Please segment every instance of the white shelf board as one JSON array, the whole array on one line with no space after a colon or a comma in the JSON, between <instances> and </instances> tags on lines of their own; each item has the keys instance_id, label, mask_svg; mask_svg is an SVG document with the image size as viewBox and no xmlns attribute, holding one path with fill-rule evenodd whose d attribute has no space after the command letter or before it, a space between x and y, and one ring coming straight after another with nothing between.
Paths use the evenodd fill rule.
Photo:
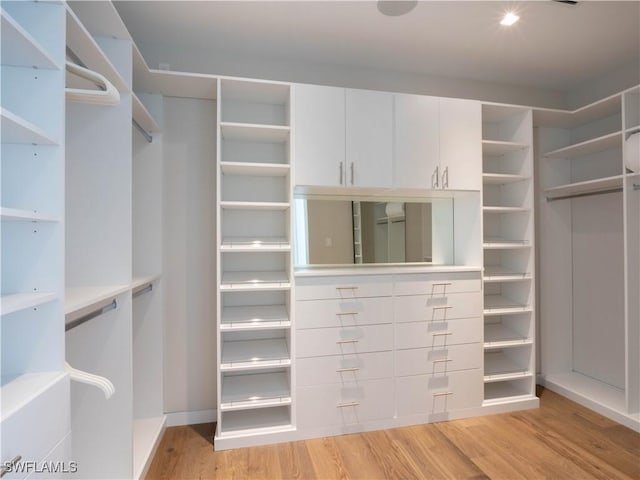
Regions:
<instances>
[{"instance_id":1,"label":"white shelf board","mask_svg":"<svg viewBox=\"0 0 640 480\"><path fill-rule=\"evenodd\" d=\"M66 5L66 38L67 46L86 66L86 67L103 75L112 83L119 92L131 92L131 88L97 43L91 34L85 27L68 3Z\"/></svg>"},{"instance_id":2,"label":"white shelf board","mask_svg":"<svg viewBox=\"0 0 640 480\"><path fill-rule=\"evenodd\" d=\"M249 103L258 103L284 106L288 104L290 93L290 84L278 82L245 79L223 78L221 80L222 97L224 101L233 100Z\"/></svg>"},{"instance_id":3,"label":"white shelf board","mask_svg":"<svg viewBox=\"0 0 640 480\"><path fill-rule=\"evenodd\" d=\"M483 242L483 248L488 250L491 249L498 249L502 250L507 249L517 249L530 248L530 243L525 240L511 240L496 238L485 238Z\"/></svg>"},{"instance_id":4,"label":"white shelf board","mask_svg":"<svg viewBox=\"0 0 640 480\"><path fill-rule=\"evenodd\" d=\"M57 382L64 378L66 374L60 371L55 372L29 373L12 377L2 377L0 391L2 402L0 403L1 415L0 423L21 409L29 402L41 394Z\"/></svg>"},{"instance_id":5,"label":"white shelf board","mask_svg":"<svg viewBox=\"0 0 640 480\"><path fill-rule=\"evenodd\" d=\"M482 140L482 149L483 155L492 156L501 156L513 152L527 149L529 146L526 144L515 142L492 140Z\"/></svg>"},{"instance_id":6,"label":"white shelf board","mask_svg":"<svg viewBox=\"0 0 640 480\"><path fill-rule=\"evenodd\" d=\"M521 335L520 333L507 327L501 323L496 324L485 324L484 329L484 348L497 348L518 346L532 344L533 340L529 337Z\"/></svg>"},{"instance_id":7,"label":"white shelf board","mask_svg":"<svg viewBox=\"0 0 640 480\"><path fill-rule=\"evenodd\" d=\"M484 398L483 405L485 406L503 402L520 400L534 397L533 393L525 391L518 383L506 381L504 382L485 383L484 390Z\"/></svg>"},{"instance_id":8,"label":"white shelf board","mask_svg":"<svg viewBox=\"0 0 640 480\"><path fill-rule=\"evenodd\" d=\"M80 287L70 287L65 290L65 315L70 315L79 311L84 310L110 299L113 299L122 293L129 291L131 287L129 283L124 285L104 286Z\"/></svg>"},{"instance_id":9,"label":"white shelf board","mask_svg":"<svg viewBox=\"0 0 640 480\"><path fill-rule=\"evenodd\" d=\"M262 373L226 376L222 378L221 411L229 411L268 407L291 404L291 396L287 372Z\"/></svg>"},{"instance_id":10,"label":"white shelf board","mask_svg":"<svg viewBox=\"0 0 640 480\"><path fill-rule=\"evenodd\" d=\"M161 274L152 274L154 275L135 276L132 281L130 285L130 290L134 290L147 284L156 282L157 280L161 278Z\"/></svg>"},{"instance_id":11,"label":"white shelf board","mask_svg":"<svg viewBox=\"0 0 640 480\"><path fill-rule=\"evenodd\" d=\"M515 313L528 312L532 311L530 306L519 304L501 295L492 294L484 296L484 315L499 315L509 313Z\"/></svg>"},{"instance_id":12,"label":"white shelf board","mask_svg":"<svg viewBox=\"0 0 640 480\"><path fill-rule=\"evenodd\" d=\"M49 145L58 145L58 142L39 127L24 119L4 108L0 106L0 121L1 139L2 143L28 144Z\"/></svg>"},{"instance_id":13,"label":"white shelf board","mask_svg":"<svg viewBox=\"0 0 640 480\"><path fill-rule=\"evenodd\" d=\"M600 152L614 148L620 148L622 145L622 132L618 131L592 139L551 151L544 154L544 157L553 159L574 158Z\"/></svg>"},{"instance_id":14,"label":"white shelf board","mask_svg":"<svg viewBox=\"0 0 640 480\"><path fill-rule=\"evenodd\" d=\"M132 114L133 118L146 132L150 133L159 132L161 129L156 121L135 93L132 96Z\"/></svg>"},{"instance_id":15,"label":"white shelf board","mask_svg":"<svg viewBox=\"0 0 640 480\"><path fill-rule=\"evenodd\" d=\"M500 185L528 180L530 177L526 175L513 174L491 173L483 173L482 177L483 179L483 184L487 184Z\"/></svg>"},{"instance_id":16,"label":"white shelf board","mask_svg":"<svg viewBox=\"0 0 640 480\"><path fill-rule=\"evenodd\" d=\"M559 199L585 194L603 192L620 188L623 186L623 176L621 175L608 177L562 185L546 189L543 192L548 200Z\"/></svg>"},{"instance_id":17,"label":"white shelf board","mask_svg":"<svg viewBox=\"0 0 640 480\"><path fill-rule=\"evenodd\" d=\"M291 244L286 238L282 237L223 237L220 249L223 252L284 252L291 251Z\"/></svg>"},{"instance_id":18,"label":"white shelf board","mask_svg":"<svg viewBox=\"0 0 640 480\"><path fill-rule=\"evenodd\" d=\"M484 382L487 383L531 377L533 374L529 367L524 367L511 360L502 352L490 352L484 354Z\"/></svg>"},{"instance_id":19,"label":"white shelf board","mask_svg":"<svg viewBox=\"0 0 640 480\"><path fill-rule=\"evenodd\" d=\"M521 207L517 207L495 206L483 206L482 209L484 213L496 213L500 214L507 213L520 213L529 212L530 210L529 208Z\"/></svg>"},{"instance_id":20,"label":"white shelf board","mask_svg":"<svg viewBox=\"0 0 640 480\"><path fill-rule=\"evenodd\" d=\"M0 219L3 221L35 222L59 222L59 217L48 214L43 214L38 212L26 210L10 208L0 207Z\"/></svg>"},{"instance_id":21,"label":"white shelf board","mask_svg":"<svg viewBox=\"0 0 640 480\"><path fill-rule=\"evenodd\" d=\"M40 293L21 293L2 295L0 307L0 315L7 315L19 311L37 307L55 300L59 297L55 292L42 292Z\"/></svg>"},{"instance_id":22,"label":"white shelf board","mask_svg":"<svg viewBox=\"0 0 640 480\"><path fill-rule=\"evenodd\" d=\"M530 107L513 105L500 103L487 102L482 104L482 119L483 123L501 123L511 118L515 115L519 115L527 112L532 108Z\"/></svg>"},{"instance_id":23,"label":"white shelf board","mask_svg":"<svg viewBox=\"0 0 640 480\"><path fill-rule=\"evenodd\" d=\"M621 95L618 93L584 106L572 111L566 110L538 108L533 110L533 120L534 126L538 126L564 128L570 128L586 124L621 112Z\"/></svg>"},{"instance_id":24,"label":"white shelf board","mask_svg":"<svg viewBox=\"0 0 640 480\"><path fill-rule=\"evenodd\" d=\"M287 307L284 305L269 305L267 306L243 306L223 307L222 312L220 330L223 331L250 330L284 328L288 328L292 325L288 315Z\"/></svg>"},{"instance_id":25,"label":"white shelf board","mask_svg":"<svg viewBox=\"0 0 640 480\"><path fill-rule=\"evenodd\" d=\"M290 164L259 163L246 162L220 162L220 169L223 174L242 175L267 176L286 176L290 171Z\"/></svg>"},{"instance_id":26,"label":"white shelf board","mask_svg":"<svg viewBox=\"0 0 640 480\"><path fill-rule=\"evenodd\" d=\"M276 290L291 289L291 284L286 271L260 271L258 272L223 272L220 288L222 291L245 290Z\"/></svg>"},{"instance_id":27,"label":"white shelf board","mask_svg":"<svg viewBox=\"0 0 640 480\"><path fill-rule=\"evenodd\" d=\"M280 126L257 124L247 124L241 123L221 122L220 129L223 139L250 141L268 143L284 143L289 139L290 131L290 127L286 126Z\"/></svg>"},{"instance_id":28,"label":"white shelf board","mask_svg":"<svg viewBox=\"0 0 640 480\"><path fill-rule=\"evenodd\" d=\"M484 269L484 274L483 278L484 282L497 282L520 281L529 280L533 277L530 272L518 272L508 268L498 265L487 265Z\"/></svg>"},{"instance_id":29,"label":"white shelf board","mask_svg":"<svg viewBox=\"0 0 640 480\"><path fill-rule=\"evenodd\" d=\"M277 339L263 339L236 341L223 341L220 368L221 371L245 370L249 369L287 366L292 365L286 340L282 338Z\"/></svg>"},{"instance_id":30,"label":"white shelf board","mask_svg":"<svg viewBox=\"0 0 640 480\"><path fill-rule=\"evenodd\" d=\"M223 415L222 424L218 434L219 437L224 438L240 435L254 435L262 433L273 433L283 431L289 431L293 430L289 410L290 409L286 408L267 408L253 411L249 410L239 413L233 413L230 415Z\"/></svg>"},{"instance_id":31,"label":"white shelf board","mask_svg":"<svg viewBox=\"0 0 640 480\"><path fill-rule=\"evenodd\" d=\"M7 65L23 67L33 67L41 69L58 69L60 68L42 45L9 14L4 9L0 9L0 13L1 19L0 23L1 41L2 50L1 55L2 65Z\"/></svg>"},{"instance_id":32,"label":"white shelf board","mask_svg":"<svg viewBox=\"0 0 640 480\"><path fill-rule=\"evenodd\" d=\"M150 465L160 441L166 425L166 415L159 417L155 417L139 419L134 419L133 426L133 478L137 480L143 479L147 470Z\"/></svg>"},{"instance_id":33,"label":"white shelf board","mask_svg":"<svg viewBox=\"0 0 640 480\"><path fill-rule=\"evenodd\" d=\"M221 201L220 204L221 209L232 210L285 210L291 207L289 202L258 202L228 201Z\"/></svg>"},{"instance_id":34,"label":"white shelf board","mask_svg":"<svg viewBox=\"0 0 640 480\"><path fill-rule=\"evenodd\" d=\"M151 69L145 72L139 59L136 66L134 63L134 87L137 92L142 93L160 94L171 97L191 98L209 100L215 100L217 97L217 83L218 77L212 75Z\"/></svg>"}]
</instances>

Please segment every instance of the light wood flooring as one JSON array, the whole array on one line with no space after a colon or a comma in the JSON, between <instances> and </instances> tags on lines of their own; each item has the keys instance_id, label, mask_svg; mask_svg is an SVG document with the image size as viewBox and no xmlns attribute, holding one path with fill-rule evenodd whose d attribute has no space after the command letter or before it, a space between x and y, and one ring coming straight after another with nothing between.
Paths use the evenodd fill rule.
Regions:
<instances>
[{"instance_id":1,"label":"light wood flooring","mask_svg":"<svg viewBox=\"0 0 640 480\"><path fill-rule=\"evenodd\" d=\"M212 446L213 424L167 428L148 473L146 480L179 479L384 479L391 478L446 479L523 479L640 479L640 435L555 393L539 388L541 407L533 410L358 434L215 452Z\"/></svg>"}]
</instances>

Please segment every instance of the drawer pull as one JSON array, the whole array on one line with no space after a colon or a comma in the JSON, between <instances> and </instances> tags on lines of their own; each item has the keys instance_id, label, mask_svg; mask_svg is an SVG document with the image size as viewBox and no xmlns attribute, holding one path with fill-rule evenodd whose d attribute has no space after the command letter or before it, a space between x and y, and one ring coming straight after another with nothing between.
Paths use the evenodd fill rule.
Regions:
<instances>
[{"instance_id":1,"label":"drawer pull","mask_svg":"<svg viewBox=\"0 0 640 480\"><path fill-rule=\"evenodd\" d=\"M358 367L352 367L350 368L341 368L336 370L337 373L350 372L356 372L360 370L360 368Z\"/></svg>"},{"instance_id":2,"label":"drawer pull","mask_svg":"<svg viewBox=\"0 0 640 480\"><path fill-rule=\"evenodd\" d=\"M453 395L453 392L436 392L438 393L433 393L433 397L447 396L452 395Z\"/></svg>"},{"instance_id":3,"label":"drawer pull","mask_svg":"<svg viewBox=\"0 0 640 480\"><path fill-rule=\"evenodd\" d=\"M445 336L452 335L452 332L437 332L432 334L434 335L432 336Z\"/></svg>"},{"instance_id":4,"label":"drawer pull","mask_svg":"<svg viewBox=\"0 0 640 480\"><path fill-rule=\"evenodd\" d=\"M360 341L358 340L340 340L335 342L339 345L344 344L357 343Z\"/></svg>"},{"instance_id":5,"label":"drawer pull","mask_svg":"<svg viewBox=\"0 0 640 480\"><path fill-rule=\"evenodd\" d=\"M348 402L344 403L339 403L335 406L338 408L355 407L360 405L360 403L358 402Z\"/></svg>"},{"instance_id":6,"label":"drawer pull","mask_svg":"<svg viewBox=\"0 0 640 480\"><path fill-rule=\"evenodd\" d=\"M22 455L18 455L9 462L5 462L0 469L0 478L13 471L14 468L22 458Z\"/></svg>"},{"instance_id":7,"label":"drawer pull","mask_svg":"<svg viewBox=\"0 0 640 480\"><path fill-rule=\"evenodd\" d=\"M358 288L358 286L338 286L337 285L336 290L357 290Z\"/></svg>"},{"instance_id":8,"label":"drawer pull","mask_svg":"<svg viewBox=\"0 0 640 480\"><path fill-rule=\"evenodd\" d=\"M352 311L354 312L337 312L336 315L341 316L350 316L357 315L360 313L358 312Z\"/></svg>"},{"instance_id":9,"label":"drawer pull","mask_svg":"<svg viewBox=\"0 0 640 480\"><path fill-rule=\"evenodd\" d=\"M439 310L450 309L453 307L451 306L435 306L431 308L434 310Z\"/></svg>"},{"instance_id":10,"label":"drawer pull","mask_svg":"<svg viewBox=\"0 0 640 480\"><path fill-rule=\"evenodd\" d=\"M433 363L439 363L450 362L453 360L451 359L435 359L437 360L433 360Z\"/></svg>"},{"instance_id":11,"label":"drawer pull","mask_svg":"<svg viewBox=\"0 0 640 480\"><path fill-rule=\"evenodd\" d=\"M449 286L453 284L450 282L442 282L440 283L434 283L433 282L432 287L445 286Z\"/></svg>"}]
</instances>

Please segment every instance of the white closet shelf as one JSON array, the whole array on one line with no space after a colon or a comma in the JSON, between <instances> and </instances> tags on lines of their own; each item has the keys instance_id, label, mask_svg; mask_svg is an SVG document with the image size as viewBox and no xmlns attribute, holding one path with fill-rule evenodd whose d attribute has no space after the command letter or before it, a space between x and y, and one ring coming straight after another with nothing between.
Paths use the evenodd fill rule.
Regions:
<instances>
[{"instance_id":1,"label":"white closet shelf","mask_svg":"<svg viewBox=\"0 0 640 480\"><path fill-rule=\"evenodd\" d=\"M105 286L81 287L70 287L65 290L65 315L70 315L85 309L89 308L105 301L116 297L121 294L130 290L130 284L124 284L126 285Z\"/></svg>"},{"instance_id":2,"label":"white closet shelf","mask_svg":"<svg viewBox=\"0 0 640 480\"><path fill-rule=\"evenodd\" d=\"M134 65L134 88L140 92L161 94L165 96L211 100L217 100L217 81L218 77L207 74L199 74L183 72L157 70L153 69L145 71L138 65Z\"/></svg>"},{"instance_id":3,"label":"white closet shelf","mask_svg":"<svg viewBox=\"0 0 640 480\"><path fill-rule=\"evenodd\" d=\"M1 380L0 394L2 398L1 407L1 417L0 422L2 422L16 412L25 406L25 404L34 399L66 376L66 373L59 371L54 372L28 373L16 376L3 376Z\"/></svg>"},{"instance_id":4,"label":"white closet shelf","mask_svg":"<svg viewBox=\"0 0 640 480\"><path fill-rule=\"evenodd\" d=\"M497 249L501 250L508 249L517 249L530 248L530 243L526 240L512 240L497 238L485 238L483 242L483 248L487 250L492 249Z\"/></svg>"},{"instance_id":5,"label":"white closet shelf","mask_svg":"<svg viewBox=\"0 0 640 480\"><path fill-rule=\"evenodd\" d=\"M39 127L24 119L4 108L0 106L0 121L1 139L2 143L28 144L49 145L59 145L59 143Z\"/></svg>"},{"instance_id":6,"label":"white closet shelf","mask_svg":"<svg viewBox=\"0 0 640 480\"><path fill-rule=\"evenodd\" d=\"M161 130L158 124L154 118L135 93L132 96L132 115L134 120L147 132L151 133L158 132Z\"/></svg>"},{"instance_id":7,"label":"white closet shelf","mask_svg":"<svg viewBox=\"0 0 640 480\"><path fill-rule=\"evenodd\" d=\"M622 131L616 132L601 136L545 153L543 157L554 159L575 158L591 154L597 153L614 148L620 148L622 145Z\"/></svg>"},{"instance_id":8,"label":"white closet shelf","mask_svg":"<svg viewBox=\"0 0 640 480\"><path fill-rule=\"evenodd\" d=\"M144 469L154 455L165 428L166 422L166 416L134 419L133 426L133 479L143 479Z\"/></svg>"},{"instance_id":9,"label":"white closet shelf","mask_svg":"<svg viewBox=\"0 0 640 480\"><path fill-rule=\"evenodd\" d=\"M540 126L562 128L571 128L590 123L596 120L608 117L621 112L621 94L615 94L606 98L584 106L572 111L564 110L539 108L533 109L533 120L535 126Z\"/></svg>"},{"instance_id":10,"label":"white closet shelf","mask_svg":"<svg viewBox=\"0 0 640 480\"><path fill-rule=\"evenodd\" d=\"M66 36L67 46L89 69L97 72L105 76L116 88L119 92L131 92L131 88L106 55L98 44L73 11L69 4L66 4Z\"/></svg>"},{"instance_id":11,"label":"white closet shelf","mask_svg":"<svg viewBox=\"0 0 640 480\"><path fill-rule=\"evenodd\" d=\"M250 103L258 103L283 106L289 103L290 89L290 84L270 81L264 81L252 79L221 78L221 86L225 100L240 101Z\"/></svg>"},{"instance_id":12,"label":"white closet shelf","mask_svg":"<svg viewBox=\"0 0 640 480\"><path fill-rule=\"evenodd\" d=\"M26 210L2 207L0 210L0 219L3 221L34 222L59 222L59 217L53 215L40 213L36 211L32 211Z\"/></svg>"},{"instance_id":13,"label":"white closet shelf","mask_svg":"<svg viewBox=\"0 0 640 480\"><path fill-rule=\"evenodd\" d=\"M511 359L501 351L495 352L485 352L484 361L484 382L487 383L531 377L533 375L528 367L524 367Z\"/></svg>"},{"instance_id":14,"label":"white closet shelf","mask_svg":"<svg viewBox=\"0 0 640 480\"><path fill-rule=\"evenodd\" d=\"M284 143L289 139L290 131L290 126L278 126L262 124L250 124L226 122L220 122L220 129L223 139L248 141L268 143Z\"/></svg>"},{"instance_id":15,"label":"white closet shelf","mask_svg":"<svg viewBox=\"0 0 640 480\"><path fill-rule=\"evenodd\" d=\"M161 274L152 274L154 275L135 276L130 284L130 288L132 291L143 286L147 284L156 282L157 280L161 278Z\"/></svg>"},{"instance_id":16,"label":"white closet shelf","mask_svg":"<svg viewBox=\"0 0 640 480\"><path fill-rule=\"evenodd\" d=\"M259 368L265 368L287 366L291 365L291 361L287 341L283 338L275 339L261 339L237 341L223 341L222 348L220 371L245 370Z\"/></svg>"},{"instance_id":17,"label":"white closet shelf","mask_svg":"<svg viewBox=\"0 0 640 480\"><path fill-rule=\"evenodd\" d=\"M291 284L288 276L285 271L263 271L253 272L245 271L243 272L223 272L222 279L220 287L221 291L250 290L287 290L291 288Z\"/></svg>"},{"instance_id":18,"label":"white closet shelf","mask_svg":"<svg viewBox=\"0 0 640 480\"><path fill-rule=\"evenodd\" d=\"M284 237L226 237L222 239L222 243L220 247L220 251L225 252L283 252L291 251L291 243Z\"/></svg>"},{"instance_id":19,"label":"white closet shelf","mask_svg":"<svg viewBox=\"0 0 640 480\"><path fill-rule=\"evenodd\" d=\"M623 175L615 176L602 178L586 181L562 185L546 189L543 192L548 200L556 199L560 199L564 197L573 196L583 194L602 192L623 187Z\"/></svg>"},{"instance_id":20,"label":"white closet shelf","mask_svg":"<svg viewBox=\"0 0 640 480\"><path fill-rule=\"evenodd\" d=\"M237 375L223 376L222 383L221 403L220 407L222 411L229 411L271 407L291 404L291 396L287 372L263 373Z\"/></svg>"},{"instance_id":21,"label":"white closet shelf","mask_svg":"<svg viewBox=\"0 0 640 480\"><path fill-rule=\"evenodd\" d=\"M283 328L288 328L292 325L288 315L287 307L284 305L270 305L266 306L243 306L223 307L222 311L220 331L251 330Z\"/></svg>"},{"instance_id":22,"label":"white closet shelf","mask_svg":"<svg viewBox=\"0 0 640 480\"><path fill-rule=\"evenodd\" d=\"M484 274L483 278L484 282L497 282L518 281L529 280L533 277L530 272L520 272L498 265L487 265L484 270Z\"/></svg>"},{"instance_id":23,"label":"white closet shelf","mask_svg":"<svg viewBox=\"0 0 640 480\"><path fill-rule=\"evenodd\" d=\"M262 176L286 176L290 171L290 164L267 163L247 162L220 162L220 169L223 174Z\"/></svg>"},{"instance_id":24,"label":"white closet shelf","mask_svg":"<svg viewBox=\"0 0 640 480\"><path fill-rule=\"evenodd\" d=\"M484 345L485 349L490 348L497 348L517 346L532 344L533 342L532 338L525 336L514 330L507 327L501 323L496 324L485 324L484 329Z\"/></svg>"},{"instance_id":25,"label":"white closet shelf","mask_svg":"<svg viewBox=\"0 0 640 480\"><path fill-rule=\"evenodd\" d=\"M279 408L266 408L258 410L247 410L240 412L229 412L223 416L223 420L220 432L220 437L231 437L235 435L252 435L262 433L272 433L290 431L294 429L291 423L290 415L288 407L284 406Z\"/></svg>"},{"instance_id":26,"label":"white closet shelf","mask_svg":"<svg viewBox=\"0 0 640 480\"><path fill-rule=\"evenodd\" d=\"M529 148L529 145L523 143L507 141L489 140L482 140L482 149L483 155L492 156L501 156L513 152Z\"/></svg>"},{"instance_id":27,"label":"white closet shelf","mask_svg":"<svg viewBox=\"0 0 640 480\"><path fill-rule=\"evenodd\" d=\"M260 202L228 201L221 201L220 204L221 209L230 210L274 210L276 211L281 210L285 210L291 207L289 202Z\"/></svg>"},{"instance_id":28,"label":"white closet shelf","mask_svg":"<svg viewBox=\"0 0 640 480\"><path fill-rule=\"evenodd\" d=\"M491 173L483 173L483 184L487 184L500 185L528 180L530 177L526 175L513 174Z\"/></svg>"},{"instance_id":29,"label":"white closet shelf","mask_svg":"<svg viewBox=\"0 0 640 480\"><path fill-rule=\"evenodd\" d=\"M0 27L2 47L2 65L7 65L23 67L33 67L43 69L59 69L60 67L46 49L8 13L4 9L0 9L1 22Z\"/></svg>"},{"instance_id":30,"label":"white closet shelf","mask_svg":"<svg viewBox=\"0 0 640 480\"><path fill-rule=\"evenodd\" d=\"M501 295L492 294L484 296L484 315L486 316L507 314L510 313L523 313L532 311L530 306L515 302Z\"/></svg>"},{"instance_id":31,"label":"white closet shelf","mask_svg":"<svg viewBox=\"0 0 640 480\"><path fill-rule=\"evenodd\" d=\"M53 301L57 299L58 295L52 292L44 292L40 293L21 293L2 295L1 299L0 314L5 315L28 309L37 307Z\"/></svg>"},{"instance_id":32,"label":"white closet shelf","mask_svg":"<svg viewBox=\"0 0 640 480\"><path fill-rule=\"evenodd\" d=\"M528 390L528 386L524 388L516 382L505 381L503 382L486 383L484 389L484 398L483 405L486 406L497 403L503 403L507 400L517 400L527 398L531 398L532 394Z\"/></svg>"},{"instance_id":33,"label":"white closet shelf","mask_svg":"<svg viewBox=\"0 0 640 480\"><path fill-rule=\"evenodd\" d=\"M506 213L520 213L529 212L531 208L519 207L495 206L483 206L482 209L484 213L497 213L501 214Z\"/></svg>"}]
</instances>

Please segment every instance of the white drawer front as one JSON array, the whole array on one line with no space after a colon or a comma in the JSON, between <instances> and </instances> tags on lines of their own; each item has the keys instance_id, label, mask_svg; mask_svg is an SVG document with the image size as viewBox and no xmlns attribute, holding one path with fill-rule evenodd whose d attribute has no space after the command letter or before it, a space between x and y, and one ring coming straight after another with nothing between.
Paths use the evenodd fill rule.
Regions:
<instances>
[{"instance_id":1,"label":"white drawer front","mask_svg":"<svg viewBox=\"0 0 640 480\"><path fill-rule=\"evenodd\" d=\"M395 276L394 295L425 295L442 296L450 293L471 292L481 291L481 281L479 272L467 272L465 273L416 274L399 275Z\"/></svg>"},{"instance_id":2,"label":"white drawer front","mask_svg":"<svg viewBox=\"0 0 640 480\"><path fill-rule=\"evenodd\" d=\"M3 421L1 427L1 463L10 461L20 454L23 462L34 461L40 463L52 450L70 431L70 400L69 377L65 376L28 403L20 410ZM22 472L7 473L2 480L21 479L26 477L29 471Z\"/></svg>"},{"instance_id":3,"label":"white drawer front","mask_svg":"<svg viewBox=\"0 0 640 480\"><path fill-rule=\"evenodd\" d=\"M483 391L483 381L480 369L455 372L445 375L423 375L396 378L396 395L397 413L399 417L417 414L437 414L459 409L478 407L482 405Z\"/></svg>"},{"instance_id":4,"label":"white drawer front","mask_svg":"<svg viewBox=\"0 0 640 480\"><path fill-rule=\"evenodd\" d=\"M461 344L482 342L483 336L483 323L481 318L469 318L442 322L423 322L401 323L395 324L395 345L397 349L430 348L440 347Z\"/></svg>"},{"instance_id":5,"label":"white drawer front","mask_svg":"<svg viewBox=\"0 0 640 480\"><path fill-rule=\"evenodd\" d=\"M480 343L471 344L453 345L442 348L423 348L404 350L397 350L395 354L396 364L396 375L401 376L430 374L436 374L440 375L455 371L473 369L478 369L482 367L483 351L483 345Z\"/></svg>"},{"instance_id":6,"label":"white drawer front","mask_svg":"<svg viewBox=\"0 0 640 480\"><path fill-rule=\"evenodd\" d=\"M394 413L393 379L389 379L365 381L357 383L320 385L321 386L305 386L297 389L297 428L318 427L333 425L347 425L358 424L370 421L391 418Z\"/></svg>"},{"instance_id":7,"label":"white drawer front","mask_svg":"<svg viewBox=\"0 0 640 480\"><path fill-rule=\"evenodd\" d=\"M372 324L389 323L393 322L393 299L389 297L379 297L375 298L369 298L318 300L296 301L296 327L300 329Z\"/></svg>"},{"instance_id":8,"label":"white drawer front","mask_svg":"<svg viewBox=\"0 0 640 480\"><path fill-rule=\"evenodd\" d=\"M394 322L441 321L482 316L483 309L482 304L482 296L480 292L470 292L466 293L454 293L443 296L420 295L404 296L394 297Z\"/></svg>"},{"instance_id":9,"label":"white drawer front","mask_svg":"<svg viewBox=\"0 0 640 480\"><path fill-rule=\"evenodd\" d=\"M333 355L342 355L358 353L392 350L393 346L393 328L392 324L346 327L300 330L296 332L296 346L297 358Z\"/></svg>"},{"instance_id":10,"label":"white drawer front","mask_svg":"<svg viewBox=\"0 0 640 480\"><path fill-rule=\"evenodd\" d=\"M346 299L370 297L391 296L393 292L392 276L342 276L338 277L300 277L296 278L296 300L333 299Z\"/></svg>"},{"instance_id":11,"label":"white drawer front","mask_svg":"<svg viewBox=\"0 0 640 480\"><path fill-rule=\"evenodd\" d=\"M296 361L297 386L318 385L332 383L359 382L365 380L388 378L393 377L394 373L393 366L393 355L391 351L345 355L301 358Z\"/></svg>"}]
</instances>

